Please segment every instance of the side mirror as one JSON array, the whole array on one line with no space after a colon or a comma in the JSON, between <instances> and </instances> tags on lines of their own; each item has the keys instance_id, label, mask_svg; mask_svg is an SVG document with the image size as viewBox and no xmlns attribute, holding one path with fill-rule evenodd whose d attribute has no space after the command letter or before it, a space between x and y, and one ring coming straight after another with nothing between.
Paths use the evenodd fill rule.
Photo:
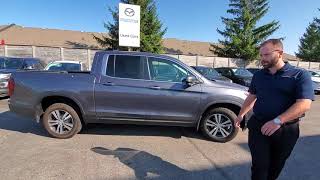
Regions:
<instances>
[{"instance_id":1,"label":"side mirror","mask_svg":"<svg viewBox=\"0 0 320 180\"><path fill-rule=\"evenodd\" d=\"M193 76L188 76L187 78L183 79L183 83L184 81L188 86L192 86L199 83L199 80Z\"/></svg>"}]
</instances>

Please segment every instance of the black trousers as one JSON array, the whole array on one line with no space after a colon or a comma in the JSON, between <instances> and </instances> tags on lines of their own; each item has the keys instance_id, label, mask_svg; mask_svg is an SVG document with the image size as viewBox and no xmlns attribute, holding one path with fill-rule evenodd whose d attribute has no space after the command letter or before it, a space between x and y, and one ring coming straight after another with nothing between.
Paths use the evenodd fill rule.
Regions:
<instances>
[{"instance_id":1,"label":"black trousers","mask_svg":"<svg viewBox=\"0 0 320 180\"><path fill-rule=\"evenodd\" d=\"M252 158L251 174L252 180L275 180L280 174L284 166L287 159L290 155L299 137L299 122L284 125L279 129L271 136L266 136L261 133L261 128L264 124L265 121L258 119L253 115L248 122L249 136L248 141L251 154Z\"/></svg>"}]
</instances>

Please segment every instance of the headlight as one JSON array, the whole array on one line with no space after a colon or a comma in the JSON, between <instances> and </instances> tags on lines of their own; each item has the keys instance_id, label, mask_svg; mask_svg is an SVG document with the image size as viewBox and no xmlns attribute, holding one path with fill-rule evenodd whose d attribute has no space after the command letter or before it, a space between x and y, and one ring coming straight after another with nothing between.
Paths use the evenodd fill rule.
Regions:
<instances>
[{"instance_id":1,"label":"headlight","mask_svg":"<svg viewBox=\"0 0 320 180\"><path fill-rule=\"evenodd\" d=\"M0 74L0 79L3 79L8 80L10 78L11 74L9 73L7 74Z\"/></svg>"}]
</instances>

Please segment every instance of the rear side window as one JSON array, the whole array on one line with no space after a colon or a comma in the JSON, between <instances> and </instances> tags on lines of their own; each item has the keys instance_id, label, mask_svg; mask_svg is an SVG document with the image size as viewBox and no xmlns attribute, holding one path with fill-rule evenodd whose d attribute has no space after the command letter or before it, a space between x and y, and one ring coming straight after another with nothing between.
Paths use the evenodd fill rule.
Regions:
<instances>
[{"instance_id":1,"label":"rear side window","mask_svg":"<svg viewBox=\"0 0 320 180\"><path fill-rule=\"evenodd\" d=\"M217 69L218 72L225 76L229 76L227 75L231 76L232 75L230 71L228 70L230 69L226 69L220 68L222 69Z\"/></svg>"},{"instance_id":2,"label":"rear side window","mask_svg":"<svg viewBox=\"0 0 320 180\"><path fill-rule=\"evenodd\" d=\"M110 55L108 58L107 66L106 75L114 77L114 67L115 69L114 64L114 60L115 56L114 55Z\"/></svg>"},{"instance_id":3,"label":"rear side window","mask_svg":"<svg viewBox=\"0 0 320 180\"><path fill-rule=\"evenodd\" d=\"M108 59L106 73L106 75L114 77L122 78L137 79L149 79L149 76L147 66L147 62L146 57L142 56L138 56L120 55L110 55Z\"/></svg>"}]
</instances>

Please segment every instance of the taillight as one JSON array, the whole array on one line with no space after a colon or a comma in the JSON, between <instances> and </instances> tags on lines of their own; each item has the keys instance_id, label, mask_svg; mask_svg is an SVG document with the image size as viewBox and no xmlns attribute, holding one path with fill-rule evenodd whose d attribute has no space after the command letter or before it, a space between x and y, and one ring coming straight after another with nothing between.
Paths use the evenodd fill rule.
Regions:
<instances>
[{"instance_id":1,"label":"taillight","mask_svg":"<svg viewBox=\"0 0 320 180\"><path fill-rule=\"evenodd\" d=\"M14 80L11 76L8 82L8 95L11 96L12 96L14 92L15 84Z\"/></svg>"}]
</instances>

